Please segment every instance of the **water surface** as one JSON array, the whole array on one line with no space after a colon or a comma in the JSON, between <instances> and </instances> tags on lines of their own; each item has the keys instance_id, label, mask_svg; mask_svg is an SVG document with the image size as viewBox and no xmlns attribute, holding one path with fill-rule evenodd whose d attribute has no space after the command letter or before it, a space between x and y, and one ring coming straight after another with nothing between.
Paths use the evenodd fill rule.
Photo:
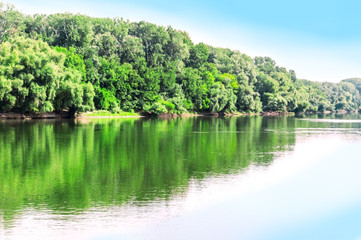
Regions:
<instances>
[{"instance_id":1,"label":"water surface","mask_svg":"<svg viewBox=\"0 0 361 240\"><path fill-rule=\"evenodd\" d=\"M361 235L359 228L361 221L361 188L357 185L360 181L361 157L361 121L359 115L345 116L316 116L304 118L284 117L253 117L161 119L117 119L22 121L0 121L0 239L358 239Z\"/></svg>"}]
</instances>

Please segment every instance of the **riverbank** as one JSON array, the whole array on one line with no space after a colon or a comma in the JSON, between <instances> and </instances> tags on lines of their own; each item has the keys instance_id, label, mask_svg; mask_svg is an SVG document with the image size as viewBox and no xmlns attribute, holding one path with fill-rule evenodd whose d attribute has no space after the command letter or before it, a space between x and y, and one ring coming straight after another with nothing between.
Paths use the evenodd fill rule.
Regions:
<instances>
[{"instance_id":1,"label":"riverbank","mask_svg":"<svg viewBox=\"0 0 361 240\"><path fill-rule=\"evenodd\" d=\"M145 117L137 113L123 112L117 113L113 113L105 111L95 111L93 112L89 112L81 113L77 114L74 116L68 112L63 112L57 113L53 112L47 113L41 113L37 114L33 113L0 113L0 119L51 119L72 118L121 118L128 117L126 118L137 117Z\"/></svg>"},{"instance_id":2,"label":"riverbank","mask_svg":"<svg viewBox=\"0 0 361 240\"><path fill-rule=\"evenodd\" d=\"M67 118L72 118L71 114L67 112L62 112L60 113L41 113L37 114L33 113L34 114L16 113L0 113L0 119L48 119Z\"/></svg>"},{"instance_id":3,"label":"riverbank","mask_svg":"<svg viewBox=\"0 0 361 240\"><path fill-rule=\"evenodd\" d=\"M0 113L0 119L46 119L69 118L131 118L152 117L165 118L188 117L210 117L231 116L237 116L258 115L262 115L262 113L234 113L230 114L220 113L191 113L179 114L165 113L158 116L154 116L150 115L137 113L125 112L114 113L106 111L94 111L92 112L88 112L76 114L75 116L71 116L68 112L56 113L27 114L13 113ZM288 114L282 113L267 113L267 116L287 115Z\"/></svg>"},{"instance_id":4,"label":"riverbank","mask_svg":"<svg viewBox=\"0 0 361 240\"><path fill-rule=\"evenodd\" d=\"M50 119L73 118L80 119L103 118L134 118L151 117L166 118L189 117L218 117L241 116L292 116L299 115L292 112L274 112L252 113L196 113L174 114L170 113L160 114L159 116L155 116L137 113L128 112L124 112L114 113L106 111L94 111L92 112L79 113L73 116L67 112L55 113L24 114L22 113L0 113L0 119ZM341 114L356 113L342 110L334 112L330 111L324 112L318 112L302 113L306 115L321 114L330 114L334 113L337 114Z\"/></svg>"}]
</instances>

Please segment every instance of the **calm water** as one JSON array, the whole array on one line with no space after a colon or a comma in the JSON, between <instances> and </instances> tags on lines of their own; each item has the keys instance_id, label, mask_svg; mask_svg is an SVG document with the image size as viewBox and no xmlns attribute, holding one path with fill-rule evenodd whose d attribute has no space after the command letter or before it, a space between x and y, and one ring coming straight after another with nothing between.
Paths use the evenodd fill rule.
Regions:
<instances>
[{"instance_id":1,"label":"calm water","mask_svg":"<svg viewBox=\"0 0 361 240\"><path fill-rule=\"evenodd\" d=\"M273 118L269 117L193 118L164 120L158 119L111 119L52 121L0 121L0 239L215 239L361 239L361 118L357 115L317 116L304 118L284 117Z\"/></svg>"}]
</instances>

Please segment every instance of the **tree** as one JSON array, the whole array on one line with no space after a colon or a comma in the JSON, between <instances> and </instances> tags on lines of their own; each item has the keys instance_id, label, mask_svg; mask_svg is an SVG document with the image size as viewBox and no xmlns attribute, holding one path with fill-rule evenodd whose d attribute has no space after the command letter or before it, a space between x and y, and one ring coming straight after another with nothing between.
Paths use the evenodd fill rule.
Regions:
<instances>
[{"instance_id":1,"label":"tree","mask_svg":"<svg viewBox=\"0 0 361 240\"><path fill-rule=\"evenodd\" d=\"M190 54L188 62L188 66L195 68L199 68L200 67L206 62L207 62L209 54L209 51L207 47L204 43L200 43L190 48Z\"/></svg>"},{"instance_id":2,"label":"tree","mask_svg":"<svg viewBox=\"0 0 361 240\"><path fill-rule=\"evenodd\" d=\"M225 48L216 48L202 43L194 44L186 32L145 22L131 22L118 18L94 18L78 14L24 15L17 11L10 5L1 4L0 9L0 45L2 42L0 65L0 111L39 112L58 110L81 111L89 110L93 108L114 111L144 111L181 113L186 111L249 112L274 111L304 112L344 110L350 111L359 110L361 103L361 80L356 78L344 80L340 83L320 83L297 79L295 71L276 65L275 61L269 57L260 57L252 58L238 51Z\"/></svg>"},{"instance_id":3,"label":"tree","mask_svg":"<svg viewBox=\"0 0 361 240\"><path fill-rule=\"evenodd\" d=\"M130 35L135 36L141 39L143 43L144 50L146 62L147 62L148 66L154 67L163 66L165 58L164 57L164 51L163 46L165 46L170 40L168 32L166 31L164 27L142 21L141 22L132 24L131 25L129 33Z\"/></svg>"},{"instance_id":4,"label":"tree","mask_svg":"<svg viewBox=\"0 0 361 240\"><path fill-rule=\"evenodd\" d=\"M15 10L13 5L9 5L9 4L5 5L4 3L0 3L0 44L5 41L9 40L12 37L16 36L16 34L20 34L23 30L24 26L24 16L19 12Z\"/></svg>"},{"instance_id":5,"label":"tree","mask_svg":"<svg viewBox=\"0 0 361 240\"><path fill-rule=\"evenodd\" d=\"M53 42L51 42L51 45L56 46L62 46L67 48L72 47L76 48L78 50L82 50L89 46L93 34L92 31L90 17L78 14L76 15L68 13L66 14L55 14L48 17L49 24L51 27L48 34L52 36Z\"/></svg>"},{"instance_id":6,"label":"tree","mask_svg":"<svg viewBox=\"0 0 361 240\"><path fill-rule=\"evenodd\" d=\"M62 110L67 109L73 112L86 109L89 110L93 108L93 95L92 86L81 83L81 74L79 71L67 68L64 65L65 55L50 48L45 42L22 38L16 38L11 42L6 42L1 45L0 60L0 105L3 111L36 112L50 112L54 110Z\"/></svg>"},{"instance_id":7,"label":"tree","mask_svg":"<svg viewBox=\"0 0 361 240\"><path fill-rule=\"evenodd\" d=\"M222 112L226 106L228 102L229 101L227 92L224 86L221 82L216 82L211 86L210 93L210 110L213 112Z\"/></svg>"}]
</instances>

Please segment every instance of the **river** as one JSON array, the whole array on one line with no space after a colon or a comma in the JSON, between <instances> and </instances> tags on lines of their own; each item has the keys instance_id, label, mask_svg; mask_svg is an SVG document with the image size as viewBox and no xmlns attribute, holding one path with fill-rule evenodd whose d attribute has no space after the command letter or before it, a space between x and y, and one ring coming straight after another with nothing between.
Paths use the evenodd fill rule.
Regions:
<instances>
[{"instance_id":1,"label":"river","mask_svg":"<svg viewBox=\"0 0 361 240\"><path fill-rule=\"evenodd\" d=\"M337 239L361 239L361 233L361 117L357 115L317 115L308 117L275 117L247 116L218 118L206 117L195 117L168 119L108 119L0 121L0 239L12 240L16 239L140 239Z\"/></svg>"}]
</instances>

